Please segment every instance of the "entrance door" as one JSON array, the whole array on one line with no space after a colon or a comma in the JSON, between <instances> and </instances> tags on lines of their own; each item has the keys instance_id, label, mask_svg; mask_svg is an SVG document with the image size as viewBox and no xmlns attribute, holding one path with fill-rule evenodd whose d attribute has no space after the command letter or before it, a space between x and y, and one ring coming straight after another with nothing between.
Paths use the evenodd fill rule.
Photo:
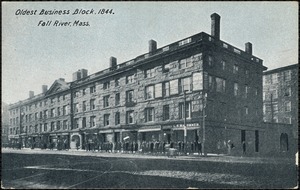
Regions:
<instances>
[{"instance_id":1,"label":"entrance door","mask_svg":"<svg viewBox=\"0 0 300 190\"><path fill-rule=\"evenodd\" d=\"M288 146L288 135L286 133L282 133L280 137L280 150L284 152L287 151L288 151L289 147Z\"/></svg>"}]
</instances>

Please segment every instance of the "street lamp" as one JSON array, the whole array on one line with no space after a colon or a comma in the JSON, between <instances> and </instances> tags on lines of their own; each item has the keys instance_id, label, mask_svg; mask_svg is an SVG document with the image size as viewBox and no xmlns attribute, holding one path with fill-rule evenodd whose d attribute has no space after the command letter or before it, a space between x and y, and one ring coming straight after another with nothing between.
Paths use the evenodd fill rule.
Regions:
<instances>
[{"instance_id":1,"label":"street lamp","mask_svg":"<svg viewBox=\"0 0 300 190\"><path fill-rule=\"evenodd\" d=\"M205 129L205 116L206 118L205 111L206 105L207 93L204 94L203 92L203 96L201 100L203 102L201 103L200 104L200 111L202 111L203 115L202 113L202 118L203 134L202 147L202 151L205 157L207 154L205 150L205 139L206 141L205 132L206 134Z\"/></svg>"}]
</instances>

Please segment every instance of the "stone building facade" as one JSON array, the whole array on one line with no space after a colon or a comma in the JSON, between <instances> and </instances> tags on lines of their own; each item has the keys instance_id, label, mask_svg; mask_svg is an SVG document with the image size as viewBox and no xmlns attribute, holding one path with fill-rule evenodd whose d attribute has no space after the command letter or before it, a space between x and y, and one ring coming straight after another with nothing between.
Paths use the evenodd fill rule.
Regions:
<instances>
[{"instance_id":1,"label":"stone building facade","mask_svg":"<svg viewBox=\"0 0 300 190\"><path fill-rule=\"evenodd\" d=\"M276 142L281 142L286 145L290 144L297 144L298 140L298 103L299 105L298 96L298 79L299 65L297 64L287 66L278 68L277 69L269 70L263 73L263 97L264 105L263 109L264 115L264 121L270 125L278 123L287 124L282 127L288 130L292 130L290 134L286 133L279 134L280 138L276 139ZM284 143L283 141L288 141Z\"/></svg>"},{"instance_id":2,"label":"stone building facade","mask_svg":"<svg viewBox=\"0 0 300 190\"><path fill-rule=\"evenodd\" d=\"M54 146L63 141L67 143L70 148L84 148L91 143L96 144L107 142L111 142L114 149L118 149L118 143L136 143L135 150L141 149L143 143L164 142L178 148L183 142L195 148L195 142L202 142L206 152L219 152L231 142L237 154L242 153L244 141L246 151L250 154L259 154L261 143L261 134L264 130L261 125L263 119L262 76L265 69L263 61L252 54L252 43L246 42L244 51L220 40L220 16L214 12L211 16L211 35L202 32L160 48L158 48L155 40L149 40L149 52L119 65L115 57L111 57L109 61L109 68L91 75L84 68L73 73L73 82L66 82L62 79L58 79L51 85L50 89L37 96L30 95L29 99L10 105L11 119L10 138L19 141L21 137L25 144L30 138L29 142L44 141L53 142Z\"/></svg>"}]
</instances>

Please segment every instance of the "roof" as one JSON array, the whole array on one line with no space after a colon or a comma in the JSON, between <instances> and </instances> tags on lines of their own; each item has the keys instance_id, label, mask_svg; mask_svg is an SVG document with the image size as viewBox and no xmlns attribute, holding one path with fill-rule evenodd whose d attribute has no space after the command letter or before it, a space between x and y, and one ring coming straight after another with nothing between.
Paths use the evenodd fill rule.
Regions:
<instances>
[{"instance_id":1,"label":"roof","mask_svg":"<svg viewBox=\"0 0 300 190\"><path fill-rule=\"evenodd\" d=\"M297 64L290 65L282 67L281 67L271 70L266 71L262 74L265 75L281 72L287 70L293 69L297 69L299 66L298 62Z\"/></svg>"}]
</instances>

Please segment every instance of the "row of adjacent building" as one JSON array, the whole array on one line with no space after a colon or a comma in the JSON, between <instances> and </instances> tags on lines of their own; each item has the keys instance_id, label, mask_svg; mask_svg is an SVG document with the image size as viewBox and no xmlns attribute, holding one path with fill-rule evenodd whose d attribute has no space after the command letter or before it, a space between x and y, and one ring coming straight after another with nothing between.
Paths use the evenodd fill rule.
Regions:
<instances>
[{"instance_id":1,"label":"row of adjacent building","mask_svg":"<svg viewBox=\"0 0 300 190\"><path fill-rule=\"evenodd\" d=\"M237 154L242 153L243 149L249 154L259 154L268 142L268 128L263 123L263 106L263 93L268 94L266 88L263 89L263 73L267 68L263 65L263 61L252 54L252 43L246 42L244 51L220 40L220 16L215 13L211 15L211 35L202 32L157 49L157 41L149 40L149 52L119 65L115 56L109 59L109 68L88 76L87 69L81 69L73 73L73 78L72 82L67 82L62 78L55 80L48 90L46 85L42 85L42 93L37 95L30 91L28 99L9 105L10 119L9 138L11 142L18 142L25 146L39 146L46 143L66 142L70 148L83 148L90 143L112 142L114 149L119 142L136 142L140 148L143 142L152 142L156 141L169 143L176 142L202 142L207 152L218 152L221 145L233 144Z\"/></svg>"}]
</instances>

